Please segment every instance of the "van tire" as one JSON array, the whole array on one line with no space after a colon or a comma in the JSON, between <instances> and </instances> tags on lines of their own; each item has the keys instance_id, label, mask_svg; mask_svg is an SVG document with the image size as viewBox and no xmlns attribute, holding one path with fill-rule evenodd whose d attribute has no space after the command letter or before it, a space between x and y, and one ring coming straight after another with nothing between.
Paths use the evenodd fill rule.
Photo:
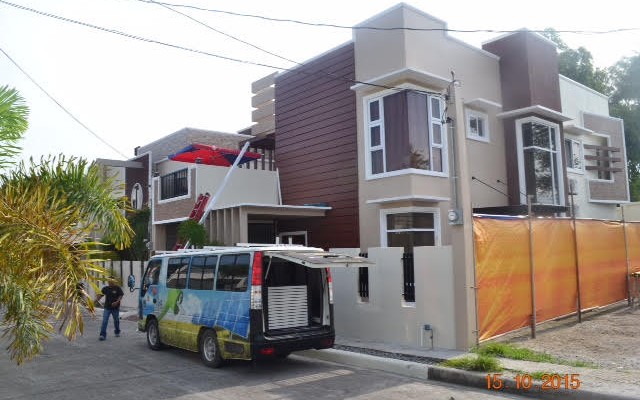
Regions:
<instances>
[{"instance_id":1,"label":"van tire","mask_svg":"<svg viewBox=\"0 0 640 400\"><path fill-rule=\"evenodd\" d=\"M146 329L147 342L149 347L153 350L158 350L162 349L163 345L160 339L160 334L159 332L158 321L154 318L148 322Z\"/></svg>"},{"instance_id":2,"label":"van tire","mask_svg":"<svg viewBox=\"0 0 640 400\"><path fill-rule=\"evenodd\" d=\"M223 359L220 352L220 347L218 343L217 336L214 330L208 329L202 333L200 340L200 355L203 362L206 366L214 368L218 368L223 365L224 360Z\"/></svg>"}]
</instances>

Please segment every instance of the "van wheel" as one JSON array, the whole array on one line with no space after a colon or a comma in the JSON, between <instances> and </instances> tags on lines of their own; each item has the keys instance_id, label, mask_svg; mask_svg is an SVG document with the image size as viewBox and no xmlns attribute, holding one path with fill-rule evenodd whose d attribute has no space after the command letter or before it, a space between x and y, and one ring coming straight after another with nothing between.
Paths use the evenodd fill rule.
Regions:
<instances>
[{"instance_id":1,"label":"van wheel","mask_svg":"<svg viewBox=\"0 0 640 400\"><path fill-rule=\"evenodd\" d=\"M158 321L156 319L152 319L148 322L146 330L148 346L153 350L160 350L163 346L160 337L158 325Z\"/></svg>"},{"instance_id":2,"label":"van wheel","mask_svg":"<svg viewBox=\"0 0 640 400\"><path fill-rule=\"evenodd\" d=\"M200 353L203 363L209 367L216 368L220 367L223 363L223 361L217 339L217 336L214 330L207 329L209 330L204 331L200 339Z\"/></svg>"}]
</instances>

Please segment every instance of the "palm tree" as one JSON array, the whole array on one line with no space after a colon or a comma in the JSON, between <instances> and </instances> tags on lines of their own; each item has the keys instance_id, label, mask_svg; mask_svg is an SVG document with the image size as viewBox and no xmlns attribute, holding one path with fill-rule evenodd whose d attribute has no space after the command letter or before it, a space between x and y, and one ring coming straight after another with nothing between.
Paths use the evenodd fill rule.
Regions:
<instances>
[{"instance_id":1,"label":"palm tree","mask_svg":"<svg viewBox=\"0 0 640 400\"><path fill-rule=\"evenodd\" d=\"M0 177L0 309L4 310L3 321L3 335L9 339L8 354L19 364L41 352L43 344L56 327L70 340L83 331L82 309L94 310L83 286L86 281L97 290L96 282L107 273L96 263L103 253L101 245L89 235L96 230L104 231L108 240L118 248L126 247L131 243L132 232L124 216L125 200L112 198L112 183L103 181L98 167L82 159L57 156L20 164ZM8 112L0 116L0 152L8 146L14 148L16 140L24 133L14 126L26 128L26 122L16 123L25 118L26 113ZM13 136L6 137L3 133L13 131ZM0 110L6 110L6 104L0 104Z\"/></svg>"},{"instance_id":2,"label":"palm tree","mask_svg":"<svg viewBox=\"0 0 640 400\"><path fill-rule=\"evenodd\" d=\"M10 161L12 157L18 154L20 149L17 144L28 127L28 116L29 110L23 99L16 90L5 85L0 87L0 168L6 167Z\"/></svg>"}]
</instances>

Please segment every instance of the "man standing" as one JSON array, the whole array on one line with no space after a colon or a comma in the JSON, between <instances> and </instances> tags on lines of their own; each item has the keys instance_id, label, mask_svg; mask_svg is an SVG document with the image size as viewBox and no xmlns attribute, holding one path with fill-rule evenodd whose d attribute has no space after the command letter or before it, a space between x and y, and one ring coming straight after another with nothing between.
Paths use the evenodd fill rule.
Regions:
<instances>
[{"instance_id":1,"label":"man standing","mask_svg":"<svg viewBox=\"0 0 640 400\"><path fill-rule=\"evenodd\" d=\"M116 279L112 276L110 276L108 282L108 286L104 286L101 291L101 294L97 294L96 301L105 296L103 318L99 338L101 341L106 339L106 333L108 325L109 315L113 316L114 324L114 332L116 337L119 337L120 333L119 316L119 309L122 298L124 294L121 288L117 283Z\"/></svg>"}]
</instances>

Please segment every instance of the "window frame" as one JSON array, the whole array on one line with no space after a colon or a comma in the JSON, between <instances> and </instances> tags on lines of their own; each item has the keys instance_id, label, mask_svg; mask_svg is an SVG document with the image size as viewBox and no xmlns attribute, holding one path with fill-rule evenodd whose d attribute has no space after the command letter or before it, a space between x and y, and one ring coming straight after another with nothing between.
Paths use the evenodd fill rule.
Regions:
<instances>
[{"instance_id":1,"label":"window frame","mask_svg":"<svg viewBox=\"0 0 640 400\"><path fill-rule=\"evenodd\" d=\"M580 168L574 168L573 163L569 164L567 160L568 158L568 154L566 154L567 148L568 147L564 146L565 155L566 169L569 173L570 172L578 174L583 174L585 165L584 153L584 149L582 140L580 140L568 137L564 137L563 146L567 141L572 143L571 149L573 149L573 143L578 144L580 153L579 155L580 159Z\"/></svg>"},{"instance_id":2,"label":"window frame","mask_svg":"<svg viewBox=\"0 0 640 400\"><path fill-rule=\"evenodd\" d=\"M171 172L163 175L157 178L158 180L158 203L161 204L180 200L187 199L191 197L191 180L192 168L187 167L177 170ZM176 196L163 199L162 196L162 178L166 177L170 175L175 174L185 170L187 171L187 178L186 176L187 183L187 190L186 194Z\"/></svg>"},{"instance_id":3,"label":"window frame","mask_svg":"<svg viewBox=\"0 0 640 400\"><path fill-rule=\"evenodd\" d=\"M441 148L441 153L442 171L426 170L414 168L408 168L392 171L386 171L385 127L384 104L384 98L399 91L390 89L379 92L362 98L364 120L365 174L365 180L372 180L395 176L412 174L441 177L449 177L448 142L448 124L439 119L433 118L431 104L431 99L436 98L440 100L440 107L442 111L446 110L446 102L443 96L427 95L427 113L428 135L430 160L433 160L433 148ZM383 151L383 172L374 174L372 171L372 160L371 153L380 149ZM380 138L381 142L380 146L371 146L371 129L376 126L380 126ZM441 126L441 143L434 145L432 124L436 124ZM378 106L379 118L374 121L370 121L370 104L378 100ZM427 89L411 85L404 84L397 86L404 90L414 90L425 91Z\"/></svg>"},{"instance_id":4,"label":"window frame","mask_svg":"<svg viewBox=\"0 0 640 400\"><path fill-rule=\"evenodd\" d=\"M387 225L387 216L390 214L415 213L420 213L433 214L434 225L434 229L416 228L395 230L391 230L395 232L427 232L434 231L434 247L438 247L441 246L441 230L440 209L435 207L397 207L399 208L380 209L380 247L388 247L388 242L387 235L389 232Z\"/></svg>"},{"instance_id":5,"label":"window frame","mask_svg":"<svg viewBox=\"0 0 640 400\"><path fill-rule=\"evenodd\" d=\"M466 130L467 138L470 139L487 143L490 143L490 134L488 114L475 110L467 108L465 110L465 114ZM486 135L482 136L478 135L471 132L471 118L483 119L484 133Z\"/></svg>"},{"instance_id":6,"label":"window frame","mask_svg":"<svg viewBox=\"0 0 640 400\"><path fill-rule=\"evenodd\" d=\"M555 157L556 167L553 173L558 174L558 196L559 204L548 204L550 205L562 206L566 205L565 190L564 156L563 155L564 141L561 141L560 130L559 124L534 116L531 116L514 120L516 131L517 153L518 164L519 185L521 204L527 204L527 198L526 181L524 165L523 131L522 126L527 123L532 123L546 126L555 130L555 140L556 144ZM558 149L559 145L563 147ZM537 203L540 204L546 204L548 203ZM540 148L542 150L548 150Z\"/></svg>"}]
</instances>

